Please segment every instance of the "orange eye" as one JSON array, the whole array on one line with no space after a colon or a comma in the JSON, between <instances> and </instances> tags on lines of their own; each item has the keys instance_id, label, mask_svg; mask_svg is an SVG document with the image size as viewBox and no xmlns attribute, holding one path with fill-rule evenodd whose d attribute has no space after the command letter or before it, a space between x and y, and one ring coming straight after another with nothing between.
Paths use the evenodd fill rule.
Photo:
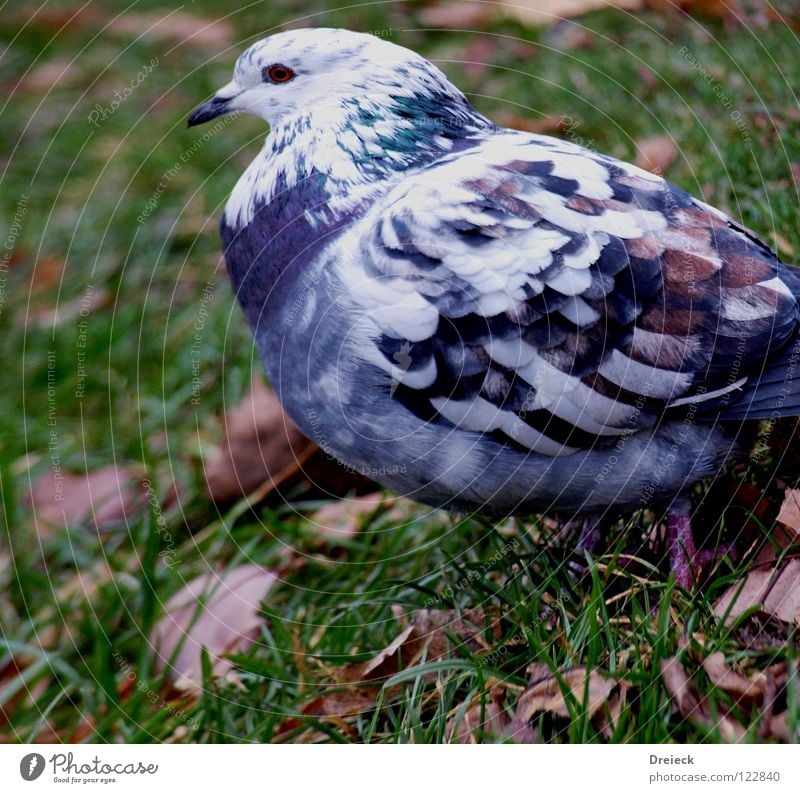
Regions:
<instances>
[{"instance_id":1,"label":"orange eye","mask_svg":"<svg viewBox=\"0 0 800 793\"><path fill-rule=\"evenodd\" d=\"M266 67L262 70L262 76L264 80L274 83L285 83L291 80L295 77L295 72L288 67L281 64L273 64L272 66Z\"/></svg>"}]
</instances>

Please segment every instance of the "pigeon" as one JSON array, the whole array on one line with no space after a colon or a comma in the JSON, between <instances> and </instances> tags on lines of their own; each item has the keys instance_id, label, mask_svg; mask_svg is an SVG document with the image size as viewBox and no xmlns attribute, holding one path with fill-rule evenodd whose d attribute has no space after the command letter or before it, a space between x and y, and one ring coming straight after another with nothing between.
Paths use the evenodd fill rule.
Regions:
<instances>
[{"instance_id":1,"label":"pigeon","mask_svg":"<svg viewBox=\"0 0 800 793\"><path fill-rule=\"evenodd\" d=\"M592 537L603 519L651 506L665 515L671 569L680 585L693 585L697 555L691 524L692 487L748 453L759 421L800 414L798 307L800 276L745 226L657 175L566 140L499 127L473 108L463 93L429 60L387 39L339 28L283 31L252 44L237 60L232 80L189 115L189 127L225 114L246 112L266 119L270 128L263 147L235 185L224 209L220 230L230 279L275 392L298 428L332 457L396 492L433 507L492 516L551 514L581 521Z\"/></svg>"}]
</instances>

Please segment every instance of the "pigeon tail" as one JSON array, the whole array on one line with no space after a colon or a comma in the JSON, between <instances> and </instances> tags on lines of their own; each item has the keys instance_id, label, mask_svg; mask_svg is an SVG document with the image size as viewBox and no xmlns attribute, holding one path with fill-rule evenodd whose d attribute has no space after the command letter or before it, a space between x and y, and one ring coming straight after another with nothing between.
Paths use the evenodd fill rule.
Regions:
<instances>
[{"instance_id":1,"label":"pigeon tail","mask_svg":"<svg viewBox=\"0 0 800 793\"><path fill-rule=\"evenodd\" d=\"M763 420L800 416L800 333L796 332L794 336L778 350L773 359L769 360L771 349L764 355L767 361L761 374L753 377L745 387L741 399L720 410L719 419L723 421ZM784 266L780 276L790 288L800 303L800 270L792 267Z\"/></svg>"}]
</instances>

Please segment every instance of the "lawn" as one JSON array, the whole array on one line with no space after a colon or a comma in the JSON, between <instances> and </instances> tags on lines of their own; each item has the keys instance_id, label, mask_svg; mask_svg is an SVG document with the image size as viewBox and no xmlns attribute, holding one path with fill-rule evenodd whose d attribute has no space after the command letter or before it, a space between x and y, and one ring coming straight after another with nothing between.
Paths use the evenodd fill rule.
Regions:
<instances>
[{"instance_id":1,"label":"lawn","mask_svg":"<svg viewBox=\"0 0 800 793\"><path fill-rule=\"evenodd\" d=\"M631 161L648 146L670 180L741 220L791 260L799 258L800 62L797 29L756 9L743 21L644 11L633 15L607 10L554 26L532 27L499 14L466 21L463 30L444 29L428 3L379 3L335 9L288 0L255 3L220 20L218 2L187 3L166 25L157 21L174 10L158 2L108 2L10 10L0 20L3 44L2 171L3 258L0 267L0 348L7 369L0 400L0 732L2 740L427 742L508 737L508 719L525 739L556 742L667 742L797 740L800 735L797 638L792 623L754 608L732 619L716 607L722 595L772 549L779 562L789 553L772 530L785 487L796 486L798 457L789 443L792 424L775 433L770 453L697 493L704 545L735 539L741 554L706 567L701 584L691 593L673 586L650 512L617 527L597 559L578 558L569 528L535 517L496 524L388 500L349 522L358 530L321 536L307 517L325 501L300 484L277 497L216 504L208 497L203 468L223 436L221 417L245 396L260 365L220 263L219 218L228 193L261 144L266 126L247 116L187 130L186 114L227 80L236 57L249 43L290 20L378 32L436 61L484 113L505 124L531 126ZM175 680L157 644L170 598L210 569L223 577L246 563L278 572L252 624L256 641L235 647L227 667L204 652L192 687ZM68 501L80 478L109 466L146 483L146 504L119 521L45 520L30 509L31 492L42 477ZM551 704L523 709L518 701L532 678L552 687ZM719 674L720 652L725 665L760 689L744 693ZM389 646L405 630L402 647Z\"/></svg>"}]
</instances>

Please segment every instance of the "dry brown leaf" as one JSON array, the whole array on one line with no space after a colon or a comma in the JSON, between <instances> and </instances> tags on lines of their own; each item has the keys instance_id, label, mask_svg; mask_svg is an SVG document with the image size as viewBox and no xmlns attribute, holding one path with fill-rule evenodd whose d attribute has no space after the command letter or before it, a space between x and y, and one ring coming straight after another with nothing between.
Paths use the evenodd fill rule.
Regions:
<instances>
[{"instance_id":1,"label":"dry brown leaf","mask_svg":"<svg viewBox=\"0 0 800 793\"><path fill-rule=\"evenodd\" d=\"M224 654L242 651L253 642L262 621L259 606L279 578L276 573L254 564L247 564L221 573L206 573L189 582L167 602L164 615L153 628L153 643L158 651L158 667L168 667L178 689L193 691L202 682L201 665L202 648L206 647L211 657L213 674L217 677L225 676L232 668Z\"/></svg>"},{"instance_id":2,"label":"dry brown leaf","mask_svg":"<svg viewBox=\"0 0 800 793\"><path fill-rule=\"evenodd\" d=\"M713 685L725 691L738 700L754 700L763 698L766 690L767 677L765 673L757 671L749 677L735 671L726 664L724 652L715 652L702 659L702 666Z\"/></svg>"},{"instance_id":3,"label":"dry brown leaf","mask_svg":"<svg viewBox=\"0 0 800 793\"><path fill-rule=\"evenodd\" d=\"M239 404L230 410L223 418L225 438L205 463L205 476L209 496L217 503L248 495L260 500L277 490L292 488L304 479L328 494L341 495L351 491L364 492L377 488L374 483L330 460L318 446L303 436L282 408L277 398L260 376L254 376L250 391Z\"/></svg>"},{"instance_id":4,"label":"dry brown leaf","mask_svg":"<svg viewBox=\"0 0 800 793\"><path fill-rule=\"evenodd\" d=\"M498 686L491 689L489 693L490 701L483 706L479 701L468 708L461 717L456 715L450 718L445 729L445 734L448 741L466 744L473 744L478 742L479 737L486 735L498 738L502 737L506 734L511 722L503 706L505 691Z\"/></svg>"},{"instance_id":5,"label":"dry brown leaf","mask_svg":"<svg viewBox=\"0 0 800 793\"><path fill-rule=\"evenodd\" d=\"M785 526L776 523L772 528L768 541L764 542L762 548L753 564L754 568L763 568L774 566L783 550L789 548L797 543L799 538L797 532Z\"/></svg>"},{"instance_id":6,"label":"dry brown leaf","mask_svg":"<svg viewBox=\"0 0 800 793\"><path fill-rule=\"evenodd\" d=\"M360 663L344 665L335 670L334 678L343 683L356 683L371 680L380 680L385 679L396 673L403 666L400 658L402 650L414 632L414 625L408 625L389 645L368 661Z\"/></svg>"},{"instance_id":7,"label":"dry brown leaf","mask_svg":"<svg viewBox=\"0 0 800 793\"><path fill-rule=\"evenodd\" d=\"M342 690L324 694L314 698L305 704L302 709L302 714L320 717L337 716L341 717L357 715L369 710L374 706L377 690L351 690Z\"/></svg>"},{"instance_id":8,"label":"dry brown leaf","mask_svg":"<svg viewBox=\"0 0 800 793\"><path fill-rule=\"evenodd\" d=\"M366 662L349 664L328 670L337 688L329 693L316 696L302 707L302 713L328 719L347 733L352 730L345 718L371 709L380 690L380 683L404 668L408 668L424 659L429 662L442 658L451 649L448 634L470 645L475 652L489 648L482 634L488 630L495 639L499 628L498 618L492 617L488 626L483 609L477 608L461 613L451 610L419 610L408 615L400 609L393 609L396 618L403 629L388 646ZM279 734L302 726L302 720L292 717L281 723Z\"/></svg>"},{"instance_id":9,"label":"dry brown leaf","mask_svg":"<svg viewBox=\"0 0 800 793\"><path fill-rule=\"evenodd\" d=\"M780 567L763 570L753 570L746 577L743 584L739 581L732 585L723 595L715 606L715 614L721 618L729 611L726 623L730 624L748 610L757 607L762 615L791 624L800 618L800 560L792 559Z\"/></svg>"},{"instance_id":10,"label":"dry brown leaf","mask_svg":"<svg viewBox=\"0 0 800 793\"><path fill-rule=\"evenodd\" d=\"M386 679L402 669L413 665L424 657L427 662L438 660L446 655L450 648L449 634L466 643L476 652L490 649L482 634L487 630L496 638L499 626L497 617L491 616L488 628L483 608L474 608L461 613L454 610L436 610L424 609L413 612L408 625L385 649L368 661L343 666L334 671L335 678L342 683L356 683Z\"/></svg>"},{"instance_id":11,"label":"dry brown leaf","mask_svg":"<svg viewBox=\"0 0 800 793\"><path fill-rule=\"evenodd\" d=\"M746 702L750 708L758 710L764 716L758 732L759 739L775 738L785 741L789 740L786 712L775 713L776 705L786 705L786 690L789 674L786 662L775 663L764 670L753 670L746 673L737 671L727 666L723 652L715 652L703 658L702 652L694 651L693 655L701 664L710 681L718 688L728 693L737 703ZM717 727L724 738L731 741L739 741L745 734L745 729L719 701L713 710L686 673L677 656L661 662L661 670L664 683L680 714L705 728Z\"/></svg>"},{"instance_id":12,"label":"dry brown leaf","mask_svg":"<svg viewBox=\"0 0 800 793\"><path fill-rule=\"evenodd\" d=\"M499 638L499 620L496 614L487 615L483 609L479 607L464 611L424 609L415 611L412 617L412 623L415 629L414 639L418 644L414 649L416 658L420 658L427 647L426 661L439 660L449 653L451 646L451 641L448 634L466 644L475 652L487 651L491 649L491 645L486 638L487 633L492 641Z\"/></svg>"},{"instance_id":13,"label":"dry brown leaf","mask_svg":"<svg viewBox=\"0 0 800 793\"><path fill-rule=\"evenodd\" d=\"M677 156L678 148L671 136L657 136L637 141L637 151L634 164L639 167L651 172L661 174L670 166Z\"/></svg>"},{"instance_id":14,"label":"dry brown leaf","mask_svg":"<svg viewBox=\"0 0 800 793\"><path fill-rule=\"evenodd\" d=\"M142 510L146 502L146 494L139 479L131 467L110 465L84 475L74 475L48 468L34 483L25 501L33 512L37 531L41 536L49 536L53 530L86 523L99 530L127 522L138 512Z\"/></svg>"},{"instance_id":15,"label":"dry brown leaf","mask_svg":"<svg viewBox=\"0 0 800 793\"><path fill-rule=\"evenodd\" d=\"M660 666L662 678L669 694L676 704L680 713L685 716L689 716L699 709L699 694L687 675L676 655L666 660L662 660Z\"/></svg>"},{"instance_id":16,"label":"dry brown leaf","mask_svg":"<svg viewBox=\"0 0 800 793\"><path fill-rule=\"evenodd\" d=\"M60 288L65 274L66 262L63 257L56 254L51 254L38 259L35 265L30 271L30 277L27 283L29 306L27 311L19 312L14 318L14 324L19 327L44 326L49 318L53 317L58 307L56 302L59 296Z\"/></svg>"},{"instance_id":17,"label":"dry brown leaf","mask_svg":"<svg viewBox=\"0 0 800 793\"><path fill-rule=\"evenodd\" d=\"M386 499L381 493L377 492L349 499L345 498L326 505L313 514L305 523L320 539L340 541L350 539L358 533L363 519L375 513L381 505L392 503L390 499Z\"/></svg>"},{"instance_id":18,"label":"dry brown leaf","mask_svg":"<svg viewBox=\"0 0 800 793\"><path fill-rule=\"evenodd\" d=\"M569 717L571 713L561 687L566 686L579 704L583 702L591 719L608 699L615 686L615 681L601 675L595 670L589 670L581 666L559 672L557 675L550 673L543 677L532 677L529 685L518 700L514 718L514 722L528 723L536 713L547 712L564 717ZM588 681L588 692L586 688Z\"/></svg>"},{"instance_id":19,"label":"dry brown leaf","mask_svg":"<svg viewBox=\"0 0 800 793\"><path fill-rule=\"evenodd\" d=\"M665 660L662 660L660 666L663 681L681 716L704 728L716 727L723 738L729 741L739 741L745 736L746 732L744 728L727 714L721 711L712 716L710 710L694 684L687 675L677 656Z\"/></svg>"},{"instance_id":20,"label":"dry brown leaf","mask_svg":"<svg viewBox=\"0 0 800 793\"><path fill-rule=\"evenodd\" d=\"M73 83L80 75L76 68L80 62L72 58L65 57L45 61L31 70L24 76L19 85L20 91L47 92L59 83L63 86Z\"/></svg>"},{"instance_id":21,"label":"dry brown leaf","mask_svg":"<svg viewBox=\"0 0 800 793\"><path fill-rule=\"evenodd\" d=\"M527 24L545 25L554 24L563 19L579 16L592 11L610 7L630 11L640 10L643 6L643 0L508 0L501 4L506 14L516 18Z\"/></svg>"},{"instance_id":22,"label":"dry brown leaf","mask_svg":"<svg viewBox=\"0 0 800 793\"><path fill-rule=\"evenodd\" d=\"M781 523L797 532L800 532L800 490L796 489L787 488L784 494L784 498L777 519Z\"/></svg>"},{"instance_id":23,"label":"dry brown leaf","mask_svg":"<svg viewBox=\"0 0 800 793\"><path fill-rule=\"evenodd\" d=\"M628 696L633 686L625 680L619 680L616 688L609 697L607 713L605 709L598 714L599 720L598 729L608 741L612 739L614 730L621 716L628 704Z\"/></svg>"},{"instance_id":24,"label":"dry brown leaf","mask_svg":"<svg viewBox=\"0 0 800 793\"><path fill-rule=\"evenodd\" d=\"M193 47L206 47L216 49L225 48L235 40L235 33L231 24L225 20L206 19L181 11L166 12L136 13L129 12L112 20L105 30L124 36L140 37L145 40L173 42L177 44L187 44Z\"/></svg>"},{"instance_id":25,"label":"dry brown leaf","mask_svg":"<svg viewBox=\"0 0 800 793\"><path fill-rule=\"evenodd\" d=\"M250 391L241 402L224 416L225 439L205 464L205 475L209 495L215 501L226 501L252 492L268 481L276 488L291 477L295 476L315 450L315 446L303 436L283 410L277 398L260 377L254 377Z\"/></svg>"},{"instance_id":26,"label":"dry brown leaf","mask_svg":"<svg viewBox=\"0 0 800 793\"><path fill-rule=\"evenodd\" d=\"M333 724L356 741L359 736L346 719L366 712L373 709L378 692L376 689L357 689L336 690L315 697L302 706L301 713ZM300 717L288 717L278 726L278 736L303 727L305 723ZM290 739L305 743L312 743L326 737L320 730L304 731L299 739Z\"/></svg>"},{"instance_id":27,"label":"dry brown leaf","mask_svg":"<svg viewBox=\"0 0 800 793\"><path fill-rule=\"evenodd\" d=\"M763 737L768 738L773 737L784 742L796 742L796 738L790 737L788 722L788 711L784 711L783 713L771 716L767 722L768 726L766 733Z\"/></svg>"},{"instance_id":28,"label":"dry brown leaf","mask_svg":"<svg viewBox=\"0 0 800 793\"><path fill-rule=\"evenodd\" d=\"M774 570L753 570L746 577L743 584L740 580L735 583L727 590L716 604L713 612L721 618L728 614L726 621L729 625L746 611L762 604L770 587L774 574Z\"/></svg>"},{"instance_id":29,"label":"dry brown leaf","mask_svg":"<svg viewBox=\"0 0 800 793\"><path fill-rule=\"evenodd\" d=\"M782 569L780 573L770 588L764 600L763 607L766 613L790 624L800 621L800 559L791 559Z\"/></svg>"},{"instance_id":30,"label":"dry brown leaf","mask_svg":"<svg viewBox=\"0 0 800 793\"><path fill-rule=\"evenodd\" d=\"M51 291L55 287L61 282L66 264L65 260L60 255L52 254L39 259L31 273L29 285L30 292L32 297L36 296L39 293Z\"/></svg>"}]
</instances>

